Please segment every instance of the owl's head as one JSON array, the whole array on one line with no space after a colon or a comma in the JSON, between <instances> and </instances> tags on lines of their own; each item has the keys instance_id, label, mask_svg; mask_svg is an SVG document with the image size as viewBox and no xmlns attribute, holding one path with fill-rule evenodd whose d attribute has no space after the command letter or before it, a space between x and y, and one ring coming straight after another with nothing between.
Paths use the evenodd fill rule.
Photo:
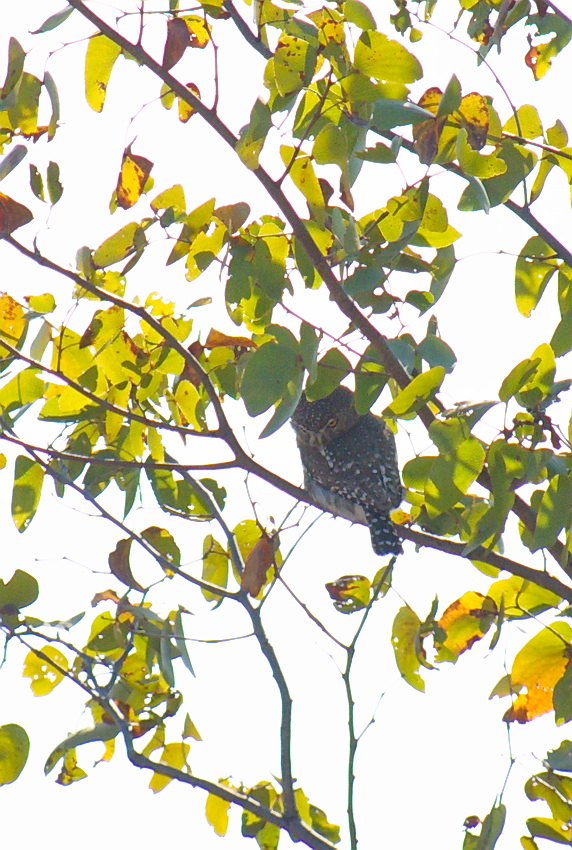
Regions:
<instances>
[{"instance_id":1,"label":"owl's head","mask_svg":"<svg viewBox=\"0 0 572 850\"><path fill-rule=\"evenodd\" d=\"M345 387L339 385L329 396L315 401L308 401L305 395L303 394L291 418L291 423L296 433L299 443L317 448L326 445L340 435L345 433L356 424L360 417L354 406L354 393Z\"/></svg>"}]
</instances>

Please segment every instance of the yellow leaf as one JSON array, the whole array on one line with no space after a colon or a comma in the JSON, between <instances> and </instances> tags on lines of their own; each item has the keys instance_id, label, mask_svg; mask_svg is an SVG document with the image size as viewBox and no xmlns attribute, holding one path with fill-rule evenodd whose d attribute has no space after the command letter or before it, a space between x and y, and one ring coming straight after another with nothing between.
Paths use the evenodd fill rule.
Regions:
<instances>
[{"instance_id":1,"label":"yellow leaf","mask_svg":"<svg viewBox=\"0 0 572 850\"><path fill-rule=\"evenodd\" d=\"M132 153L129 146L123 153L122 163L116 189L117 201L117 205L123 209L128 209L135 204L143 192L153 166L152 162L144 157Z\"/></svg>"},{"instance_id":2,"label":"yellow leaf","mask_svg":"<svg viewBox=\"0 0 572 850\"><path fill-rule=\"evenodd\" d=\"M13 346L16 346L22 335L26 326L25 316L23 307L9 295L5 293L0 296L0 338L5 338L7 342ZM4 357L8 354L8 350L4 347L0 345L0 357Z\"/></svg>"},{"instance_id":3,"label":"yellow leaf","mask_svg":"<svg viewBox=\"0 0 572 850\"><path fill-rule=\"evenodd\" d=\"M186 765L187 756L190 750L189 744L182 742L177 742L166 744L161 755L160 763L169 766L178 770L182 770ZM149 786L155 794L162 790L172 781L171 777L155 772L152 777Z\"/></svg>"},{"instance_id":4,"label":"yellow leaf","mask_svg":"<svg viewBox=\"0 0 572 850\"><path fill-rule=\"evenodd\" d=\"M496 612L496 606L494 602L480 593L469 591L450 605L443 614L438 624L447 634L446 640L438 644L437 660L456 661L459 655L467 650L486 633Z\"/></svg>"},{"instance_id":5,"label":"yellow leaf","mask_svg":"<svg viewBox=\"0 0 572 850\"><path fill-rule=\"evenodd\" d=\"M64 671L68 671L68 663L66 658L60 650L49 644L42 647L41 652L48 660L39 657L35 652L31 651L27 654L24 663L23 676L31 678L31 688L35 696L47 695L64 679ZM53 666L50 661L56 666Z\"/></svg>"},{"instance_id":6,"label":"yellow leaf","mask_svg":"<svg viewBox=\"0 0 572 850\"><path fill-rule=\"evenodd\" d=\"M228 812L230 807L230 802L221 798L213 794L208 794L205 813L207 821L213 828L216 834L222 837L226 834L229 820Z\"/></svg>"},{"instance_id":7,"label":"yellow leaf","mask_svg":"<svg viewBox=\"0 0 572 850\"><path fill-rule=\"evenodd\" d=\"M511 680L514 692L526 688L525 692L520 693L509 710L505 714L503 718L505 722L517 721L521 723L527 722L553 709L553 694L555 685L563 676L570 661L570 642L572 638L572 628L566 623L554 623L548 628L544 628L527 643L516 655L511 672Z\"/></svg>"},{"instance_id":8,"label":"yellow leaf","mask_svg":"<svg viewBox=\"0 0 572 850\"><path fill-rule=\"evenodd\" d=\"M401 675L407 683L416 689L423 692L425 688L425 684L418 672L421 665L418 656L417 647L419 631L422 622L411 608L404 606L398 612L394 620L392 631L392 642L397 666Z\"/></svg>"},{"instance_id":9,"label":"yellow leaf","mask_svg":"<svg viewBox=\"0 0 572 850\"><path fill-rule=\"evenodd\" d=\"M89 40L87 49L85 67L85 89L86 99L90 107L97 112L101 112L105 101L109 79L114 65L121 52L121 47L99 32Z\"/></svg>"}]
</instances>

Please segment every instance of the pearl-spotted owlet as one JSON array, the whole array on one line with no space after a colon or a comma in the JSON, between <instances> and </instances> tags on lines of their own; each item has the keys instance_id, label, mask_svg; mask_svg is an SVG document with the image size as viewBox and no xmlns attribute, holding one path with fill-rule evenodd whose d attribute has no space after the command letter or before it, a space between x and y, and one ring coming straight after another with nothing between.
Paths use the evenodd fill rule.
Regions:
<instances>
[{"instance_id":1,"label":"pearl-spotted owlet","mask_svg":"<svg viewBox=\"0 0 572 850\"><path fill-rule=\"evenodd\" d=\"M291 419L296 435L304 472L304 485L311 498L324 509L353 521L364 522L369 526L373 550L379 555L400 553L402 549L396 529L389 516L390 511L399 506L403 496L403 490L399 474L394 437L384 421L370 412L360 416L354 408L354 393L340 385L327 397L309 402L303 394Z\"/></svg>"}]
</instances>

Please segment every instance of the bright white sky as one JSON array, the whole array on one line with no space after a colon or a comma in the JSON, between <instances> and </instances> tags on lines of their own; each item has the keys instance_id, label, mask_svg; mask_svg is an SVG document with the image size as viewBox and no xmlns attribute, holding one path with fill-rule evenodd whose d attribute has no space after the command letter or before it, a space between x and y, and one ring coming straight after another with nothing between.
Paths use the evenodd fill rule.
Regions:
<instances>
[{"instance_id":1,"label":"bright white sky","mask_svg":"<svg viewBox=\"0 0 572 850\"><path fill-rule=\"evenodd\" d=\"M427 694L418 694L399 679L388 638L400 595L424 618L436 593L443 609L466 589L485 590L490 581L456 559L428 551L416 554L409 544L396 572L395 592L377 607L362 638L355 671L359 729L374 717L358 758L357 812L362 848L423 846L431 850L461 846L463 819L473 813L484 816L500 792L509 762L506 731L500 720L506 705L485 699L523 639L518 626L512 628L490 658L485 640L458 663L427 676ZM123 148L133 141L133 151L154 161L155 194L181 181L191 209L214 195L221 204L247 199L255 214L273 210L255 183L197 116L185 127L153 100L159 90L148 73L121 59L112 77L103 115L90 112L83 98L84 40L52 55L47 66L60 87L63 125L52 146L39 142L30 156L42 172L50 158L59 161L66 193L37 237L40 250L64 265L73 266L76 249L85 244L95 247L123 224L147 214L144 199L135 210L106 215ZM65 683L43 700L31 696L28 680L21 679L18 652L11 650L1 676L0 723L20 722L33 740L30 761L19 782L3 788L2 834L5 841L53 850L73 841L90 850L110 841L117 845L171 841L208 850L221 844L203 818L205 794L174 785L155 797L147 788L149 776L125 765L121 755L91 771L88 779L64 790L41 772L46 756L67 734L90 724L79 695ZM450 207L452 224L465 234L456 251L464 259L437 310L442 336L456 351L460 363L445 385L444 402L494 398L506 372L552 334L554 311L548 300L529 321L518 316L513 297L513 259L498 252L516 253L531 234L506 212L459 214L454 209L461 183L444 175L432 187ZM279 774L275 689L250 640L189 647L199 678L181 673L180 685L204 743L193 743L190 762L196 774L250 784ZM292 685L295 706L294 769L306 794L337 823L345 811L345 706L337 664L344 662L317 630L302 617L284 593L276 590L267 606L266 623ZM0 498L5 559L0 574L6 580L17 567L38 575L43 593L32 612L47 619L76 615L96 592L118 584L106 574L107 556L119 537L82 506L47 497L27 534L17 535L9 516L11 473L7 468ZM357 619L334 612L323 588L324 582L355 572L372 576L378 567L365 530L323 517L303 540L286 568L286 580L342 640L350 637ZM571 128L569 101L562 98L563 81L572 79L571 56L556 59L554 71L536 85L520 56L525 44L511 35L493 64L516 104L537 103L546 128L559 117ZM27 68L42 76L47 54L62 42L78 41L93 30L74 16L54 34L28 35L64 3L31 0L0 11L0 80L11 34L31 51ZM443 88L455 71L465 92L491 93L504 120L510 109L485 68L477 70L469 51L435 30L414 48L424 65L425 79L413 90L414 99L433 84ZM165 246L158 244L151 263L138 266L128 297L156 290L184 306L214 292L215 304L196 313L199 327L234 331L221 306L214 275L188 285L179 266L164 269ZM522 798L523 781L541 767L538 760L563 737L548 717L527 728L511 728L512 752L518 760L510 782L515 802L500 849L513 847L524 830L524 817L548 813ZM246 121L264 62L246 46L230 39L231 22L220 28L221 117L236 132ZM157 589L155 607L165 613L180 602L194 611L192 638L229 637L246 633L249 627L225 605L214 614L189 587L172 584ZM0 245L4 289L17 296L52 291L63 306L68 296L67 283L28 264ZM293 439L288 427L267 441L255 441L262 425L247 423L247 438L257 460L292 481L302 480ZM553 176L534 212L562 239L571 231L564 176ZM367 175L365 167L356 197L359 212L381 206L404 186L400 172ZM168 523L188 546L189 559L197 556L206 527L175 525L150 508L138 508L131 519L135 528ZM195 81L208 102L211 55L190 50L175 71L183 82ZM250 487L262 522L272 515L278 524L291 506L291 500L253 480ZM251 515L240 475L228 476L230 523ZM37 212L42 206L22 191L26 161L0 187ZM326 298L305 294L304 317L324 323ZM96 745L79 752L80 764L88 771L101 752ZM300 526L282 534L286 552L315 512L308 512ZM414 453L406 430L397 435L402 463ZM492 412L484 423L483 437L492 438L503 414ZM225 845L241 847L236 811ZM156 571L144 562L135 569L140 580L156 578ZM116 7L102 2L93 7L112 22ZM420 340L424 335L426 317L406 328ZM177 455L190 461L197 447L175 445ZM416 452L429 447L427 439L415 431L412 437ZM413 161L405 160L406 179L414 180ZM239 408L230 403L230 416L243 425ZM163 43L146 45L160 59ZM379 329L395 334L382 316ZM35 231L16 233L31 242Z\"/></svg>"}]
</instances>

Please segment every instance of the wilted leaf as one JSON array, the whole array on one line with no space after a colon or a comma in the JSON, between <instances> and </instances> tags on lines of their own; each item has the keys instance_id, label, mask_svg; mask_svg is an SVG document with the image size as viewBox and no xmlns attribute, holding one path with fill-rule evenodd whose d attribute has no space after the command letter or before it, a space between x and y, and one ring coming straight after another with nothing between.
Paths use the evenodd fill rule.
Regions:
<instances>
[{"instance_id":1,"label":"wilted leaf","mask_svg":"<svg viewBox=\"0 0 572 850\"><path fill-rule=\"evenodd\" d=\"M437 625L446 633L446 638L442 641L435 640L438 661L456 661L461 654L469 649L486 634L496 614L496 605L492 600L477 592L469 591L446 608Z\"/></svg>"},{"instance_id":2,"label":"wilted leaf","mask_svg":"<svg viewBox=\"0 0 572 850\"><path fill-rule=\"evenodd\" d=\"M489 125L489 111L486 99L478 93L472 92L462 98L459 108L459 112L462 117L462 126L467 130L469 145L475 150L480 150L486 143Z\"/></svg>"},{"instance_id":3,"label":"wilted leaf","mask_svg":"<svg viewBox=\"0 0 572 850\"><path fill-rule=\"evenodd\" d=\"M325 587L334 603L334 607L339 611L343 613L351 613L355 611L363 609L369 603L371 596L371 583L365 576L355 575L350 576L344 576L333 582L327 583Z\"/></svg>"},{"instance_id":4,"label":"wilted leaf","mask_svg":"<svg viewBox=\"0 0 572 850\"><path fill-rule=\"evenodd\" d=\"M7 195L0 193L0 232L9 234L33 220L33 216L30 210Z\"/></svg>"},{"instance_id":5,"label":"wilted leaf","mask_svg":"<svg viewBox=\"0 0 572 850\"><path fill-rule=\"evenodd\" d=\"M170 70L180 60L189 44L189 32L185 23L182 18L175 17L167 20L167 35L162 62L162 65L165 70Z\"/></svg>"},{"instance_id":6,"label":"wilted leaf","mask_svg":"<svg viewBox=\"0 0 572 850\"><path fill-rule=\"evenodd\" d=\"M128 209L134 205L138 200L143 192L153 166L152 162L144 157L131 153L131 147L128 147L123 154L121 168L116 188L117 205L123 209Z\"/></svg>"},{"instance_id":7,"label":"wilted leaf","mask_svg":"<svg viewBox=\"0 0 572 850\"><path fill-rule=\"evenodd\" d=\"M111 552L108 558L108 563L112 574L129 587L142 591L143 589L135 579L132 574L129 561L131 545L133 541L130 537L118 541L115 550Z\"/></svg>"},{"instance_id":8,"label":"wilted leaf","mask_svg":"<svg viewBox=\"0 0 572 850\"><path fill-rule=\"evenodd\" d=\"M264 532L247 556L241 580L241 587L252 597L258 597L261 591L271 579L274 573L276 548L278 544L277 534L268 534Z\"/></svg>"},{"instance_id":9,"label":"wilted leaf","mask_svg":"<svg viewBox=\"0 0 572 850\"><path fill-rule=\"evenodd\" d=\"M504 722L516 721L520 723L525 723L553 709L553 699L554 687L564 674L569 663L570 655L570 642L572 638L572 628L566 623L557 622L542 630L529 641L516 655L510 675L514 691L526 689L517 696L513 704L503 717Z\"/></svg>"},{"instance_id":10,"label":"wilted leaf","mask_svg":"<svg viewBox=\"0 0 572 850\"><path fill-rule=\"evenodd\" d=\"M244 337L230 336L213 328L209 332L203 348L212 349L219 347L228 347L242 349L246 349L257 348L257 343L250 338Z\"/></svg>"}]
</instances>

